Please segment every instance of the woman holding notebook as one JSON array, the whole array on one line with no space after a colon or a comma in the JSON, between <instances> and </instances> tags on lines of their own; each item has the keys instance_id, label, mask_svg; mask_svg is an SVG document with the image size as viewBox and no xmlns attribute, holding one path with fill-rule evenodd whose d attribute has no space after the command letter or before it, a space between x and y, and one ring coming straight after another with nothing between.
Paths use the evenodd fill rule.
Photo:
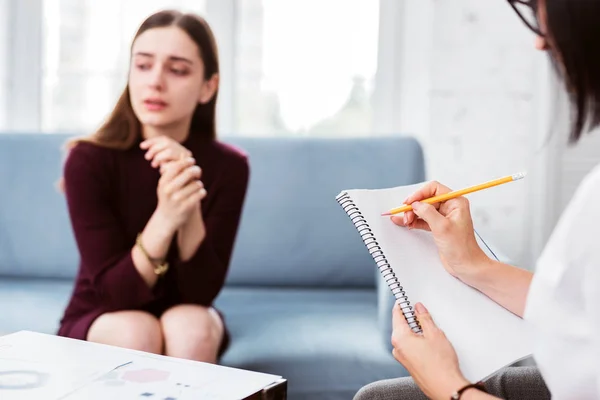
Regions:
<instances>
[{"instance_id":1,"label":"woman holding notebook","mask_svg":"<svg viewBox=\"0 0 600 400\"><path fill-rule=\"evenodd\" d=\"M396 359L406 367L412 377L378 382L364 387L357 393L355 400L378 399L479 399L505 398L524 399L574 399L600 399L600 234L600 165L582 182L558 224L537 264L535 274L488 258L476 243L468 202L463 196L433 206L419 201L451 191L442 184L432 182L407 198L403 203L412 205L414 210L391 217L393 222L409 229L423 229L432 231L446 272L479 290L504 307L528 321L534 332L534 356L537 366L508 368L483 383L468 382L461 372L453 346L438 328L423 304L415 304L416 314L423 330L423 335L414 335L397 305L393 311L393 353ZM575 142L587 131L600 125L600 0L509 0L509 4L536 35L535 47L540 50L547 50L564 80L576 113L570 139Z\"/></svg>"},{"instance_id":2,"label":"woman holding notebook","mask_svg":"<svg viewBox=\"0 0 600 400\"><path fill-rule=\"evenodd\" d=\"M200 17L175 11L162 11L148 17L141 25L133 40L127 86L107 120L94 134L71 142L65 164L63 186L73 229L81 260L73 294L62 319L58 335L205 362L216 362L228 345L228 336L222 315L211 306L224 283L243 205L249 176L248 160L244 153L216 140L215 112L219 78L219 67L216 43L209 25Z\"/></svg>"}]
</instances>

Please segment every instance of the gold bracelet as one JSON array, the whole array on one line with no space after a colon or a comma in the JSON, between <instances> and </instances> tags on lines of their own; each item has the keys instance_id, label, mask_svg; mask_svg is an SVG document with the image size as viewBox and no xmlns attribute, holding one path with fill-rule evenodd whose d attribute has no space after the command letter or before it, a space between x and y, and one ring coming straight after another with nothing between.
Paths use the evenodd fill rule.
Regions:
<instances>
[{"instance_id":1,"label":"gold bracelet","mask_svg":"<svg viewBox=\"0 0 600 400\"><path fill-rule=\"evenodd\" d=\"M159 276L163 275L168 271L169 267L169 263L165 260L159 258L155 258L151 257L144 247L141 240L141 231L137 236L136 240L136 244L148 260L154 267L154 273Z\"/></svg>"}]
</instances>

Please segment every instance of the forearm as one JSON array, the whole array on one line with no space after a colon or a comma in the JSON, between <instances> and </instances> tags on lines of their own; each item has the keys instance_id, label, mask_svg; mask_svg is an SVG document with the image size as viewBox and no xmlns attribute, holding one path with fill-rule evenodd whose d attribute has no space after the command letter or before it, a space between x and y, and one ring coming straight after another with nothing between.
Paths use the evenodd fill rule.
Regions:
<instances>
[{"instance_id":1,"label":"forearm","mask_svg":"<svg viewBox=\"0 0 600 400\"><path fill-rule=\"evenodd\" d=\"M184 262L189 261L194 255L203 241L206 235L206 230L202 215L199 206L198 209L194 211L187 222L179 228L177 240L180 260Z\"/></svg>"},{"instance_id":2,"label":"forearm","mask_svg":"<svg viewBox=\"0 0 600 400\"><path fill-rule=\"evenodd\" d=\"M460 277L464 282L485 294L497 303L519 316L522 317L524 312L527 296L533 275L530 271L522 269L493 260L489 259L482 268L477 268L478 272L468 277Z\"/></svg>"},{"instance_id":3,"label":"forearm","mask_svg":"<svg viewBox=\"0 0 600 400\"><path fill-rule=\"evenodd\" d=\"M219 254L219 249L214 236L215 230L211 230L211 235L201 235L202 240L196 240L195 250L189 249L191 254L188 260L180 259L174 266L178 284L178 291L183 302L204 305L211 305L223 286L227 271L227 259L223 259ZM197 239L200 234L196 231L190 230L187 235ZM223 239L221 239L218 243L223 244Z\"/></svg>"},{"instance_id":4,"label":"forearm","mask_svg":"<svg viewBox=\"0 0 600 400\"><path fill-rule=\"evenodd\" d=\"M159 213L155 212L146 225L142 233L140 238L144 248L150 257L157 259L165 259L169 249L174 233L174 229L170 227L169 222L162 217ZM154 271L156 266L149 260L141 249L136 244L132 249L132 259L136 269L148 286L152 288L157 283L158 276Z\"/></svg>"}]
</instances>

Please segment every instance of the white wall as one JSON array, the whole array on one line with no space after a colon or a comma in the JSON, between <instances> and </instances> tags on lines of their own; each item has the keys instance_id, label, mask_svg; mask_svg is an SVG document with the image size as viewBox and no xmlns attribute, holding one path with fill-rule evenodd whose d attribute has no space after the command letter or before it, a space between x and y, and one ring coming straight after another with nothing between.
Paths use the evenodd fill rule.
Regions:
<instances>
[{"instance_id":1,"label":"white wall","mask_svg":"<svg viewBox=\"0 0 600 400\"><path fill-rule=\"evenodd\" d=\"M527 179L470 195L474 219L479 231L493 242L519 265L531 268L556 220L557 209L552 202L533 200L533 196L546 197L556 189L556 175L549 166L557 168L554 141L543 147L543 140L552 126L547 122L550 112L549 94L553 88L545 54L534 50L534 36L522 23L507 3L502 1L461 0L445 1L421 0L382 0L382 8L394 9L401 14L394 29L403 36L396 45L402 61L395 63L399 72L395 102L397 108L393 123L397 131L417 135L426 151L428 179L438 180L455 189L521 171L528 171Z\"/></svg>"}]
</instances>

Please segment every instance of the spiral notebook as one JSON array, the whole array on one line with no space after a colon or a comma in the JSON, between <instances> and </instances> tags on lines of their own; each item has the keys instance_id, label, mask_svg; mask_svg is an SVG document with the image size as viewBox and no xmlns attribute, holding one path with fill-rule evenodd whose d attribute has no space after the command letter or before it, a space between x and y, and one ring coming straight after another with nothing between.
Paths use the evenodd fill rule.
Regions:
<instances>
[{"instance_id":1,"label":"spiral notebook","mask_svg":"<svg viewBox=\"0 0 600 400\"><path fill-rule=\"evenodd\" d=\"M413 331L422 332L414 314L413 305L421 301L428 309L437 325L444 331L456 350L461 368L467 379L474 381L484 379L498 370L530 355L532 351L531 339L524 320L499 305L480 292L463 283L446 272L440 260L431 232L407 229L396 225L387 217L382 217L381 213L397 206L424 184L381 189L356 189L343 191L335 198L356 228L382 276L399 304ZM491 256L495 257L483 240L479 237L480 246Z\"/></svg>"}]
</instances>

